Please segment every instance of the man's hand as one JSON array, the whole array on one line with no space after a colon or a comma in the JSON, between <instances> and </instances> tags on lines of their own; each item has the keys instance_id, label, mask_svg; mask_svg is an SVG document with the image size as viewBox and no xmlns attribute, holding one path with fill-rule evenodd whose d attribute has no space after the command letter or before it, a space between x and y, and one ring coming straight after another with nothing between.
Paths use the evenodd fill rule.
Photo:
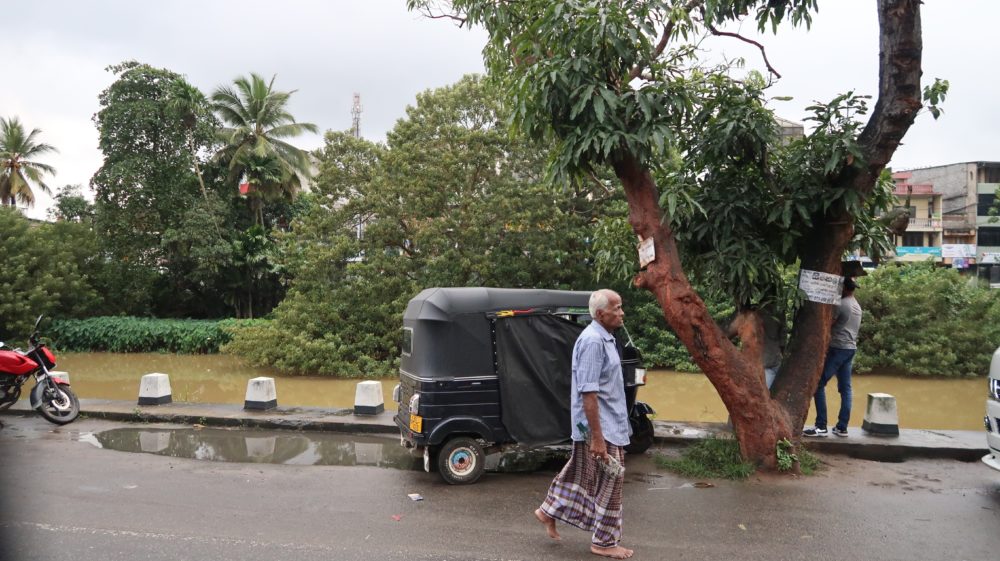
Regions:
<instances>
[{"instance_id":1,"label":"man's hand","mask_svg":"<svg viewBox=\"0 0 1000 561\"><path fill-rule=\"evenodd\" d=\"M606 442L602 439L598 440L592 440L590 444L590 453L596 458L606 463L609 461L610 457L607 451Z\"/></svg>"}]
</instances>

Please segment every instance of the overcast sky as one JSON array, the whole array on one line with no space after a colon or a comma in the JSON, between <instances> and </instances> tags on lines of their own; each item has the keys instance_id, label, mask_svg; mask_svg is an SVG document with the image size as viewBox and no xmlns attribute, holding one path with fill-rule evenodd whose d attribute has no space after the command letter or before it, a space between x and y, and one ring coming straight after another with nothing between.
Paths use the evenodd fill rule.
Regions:
<instances>
[{"instance_id":1,"label":"overcast sky","mask_svg":"<svg viewBox=\"0 0 1000 561\"><path fill-rule=\"evenodd\" d=\"M178 72L208 95L215 87L252 72L277 76L276 88L295 91L289 109L298 120L315 123L322 131L349 129L353 93L360 93L363 107L360 130L364 137L380 141L421 91L451 84L467 73L482 71L481 51L486 35L480 30L458 29L449 21L425 19L406 10L405 0L196 0L146 2L110 0L34 0L19 3L0 36L0 49L8 62L0 90L0 116L18 116L26 127L42 129L41 139L60 150L42 160L56 167L57 175L46 182L54 188L69 184L87 185L102 161L92 117L99 109L97 95L114 80L105 67L131 59ZM1000 0L925 0L923 11L925 84L938 76L952 83L943 118L937 121L924 114L907 135L891 164L896 170L965 161L999 160L1000 111L996 104L998 46L996 24L1000 19ZM773 102L780 116L801 122L805 106L851 89L873 95L877 84L878 39L875 0L819 0L820 10L810 31L785 29L763 38L771 63L783 77L771 90L774 96L792 96L795 100ZM715 56L745 56L749 66L760 67L760 56L733 40L716 39L707 45ZM298 139L300 147L314 149L323 142L318 134ZM49 202L43 194L31 215L43 217ZM747 22L741 32L753 36L754 25Z\"/></svg>"}]
</instances>

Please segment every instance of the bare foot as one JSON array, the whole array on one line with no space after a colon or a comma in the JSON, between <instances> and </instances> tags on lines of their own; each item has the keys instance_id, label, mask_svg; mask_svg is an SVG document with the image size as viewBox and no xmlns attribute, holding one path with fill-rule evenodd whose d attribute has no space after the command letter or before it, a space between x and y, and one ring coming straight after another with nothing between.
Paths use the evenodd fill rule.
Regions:
<instances>
[{"instance_id":1,"label":"bare foot","mask_svg":"<svg viewBox=\"0 0 1000 561\"><path fill-rule=\"evenodd\" d=\"M556 529L555 520L540 509L536 509L534 512L535 518L546 527L547 535L554 540L561 540L561 537Z\"/></svg>"},{"instance_id":2,"label":"bare foot","mask_svg":"<svg viewBox=\"0 0 1000 561\"><path fill-rule=\"evenodd\" d=\"M591 545L591 551L593 554L614 559L629 559L634 553L634 551L620 546L608 547L602 547L594 545Z\"/></svg>"}]
</instances>

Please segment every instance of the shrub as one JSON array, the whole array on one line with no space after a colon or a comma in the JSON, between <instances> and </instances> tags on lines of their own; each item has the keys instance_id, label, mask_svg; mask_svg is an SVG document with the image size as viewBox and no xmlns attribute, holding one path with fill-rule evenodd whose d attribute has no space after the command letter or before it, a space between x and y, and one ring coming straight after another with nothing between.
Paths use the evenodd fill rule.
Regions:
<instances>
[{"instance_id":1,"label":"shrub","mask_svg":"<svg viewBox=\"0 0 1000 561\"><path fill-rule=\"evenodd\" d=\"M95 243L93 234L86 225L71 223L31 223L14 208L0 206L0 288L0 340L23 342L37 316L79 317L92 313L101 301L94 287L93 276L100 266L94 257Z\"/></svg>"},{"instance_id":2,"label":"shrub","mask_svg":"<svg viewBox=\"0 0 1000 561\"><path fill-rule=\"evenodd\" d=\"M975 278L961 276L957 270L938 268L928 263L902 266L886 266L861 279L856 296L864 311L855 366L858 371L886 370L921 376L978 376L987 374L991 355L1000 343L1000 294L979 285Z\"/></svg>"},{"instance_id":3,"label":"shrub","mask_svg":"<svg viewBox=\"0 0 1000 561\"><path fill-rule=\"evenodd\" d=\"M82 320L56 320L46 332L58 349L70 351L145 352L170 352L186 354L201 354L218 352L220 346L230 340L230 330L240 325L250 325L260 320L212 320L162 319L127 317L96 317Z\"/></svg>"}]
</instances>

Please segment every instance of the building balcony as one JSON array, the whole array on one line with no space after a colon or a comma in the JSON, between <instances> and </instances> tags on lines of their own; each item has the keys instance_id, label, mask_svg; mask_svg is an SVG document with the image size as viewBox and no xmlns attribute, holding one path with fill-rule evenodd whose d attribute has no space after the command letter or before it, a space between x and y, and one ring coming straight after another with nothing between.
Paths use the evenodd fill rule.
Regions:
<instances>
[{"instance_id":1,"label":"building balcony","mask_svg":"<svg viewBox=\"0 0 1000 561\"><path fill-rule=\"evenodd\" d=\"M939 218L910 218L909 221L907 231L940 231L943 229L942 220Z\"/></svg>"},{"instance_id":2,"label":"building balcony","mask_svg":"<svg viewBox=\"0 0 1000 561\"><path fill-rule=\"evenodd\" d=\"M975 220L963 214L961 215L944 215L942 221L944 230L949 231L959 231L970 234L974 234L976 226Z\"/></svg>"}]
</instances>

